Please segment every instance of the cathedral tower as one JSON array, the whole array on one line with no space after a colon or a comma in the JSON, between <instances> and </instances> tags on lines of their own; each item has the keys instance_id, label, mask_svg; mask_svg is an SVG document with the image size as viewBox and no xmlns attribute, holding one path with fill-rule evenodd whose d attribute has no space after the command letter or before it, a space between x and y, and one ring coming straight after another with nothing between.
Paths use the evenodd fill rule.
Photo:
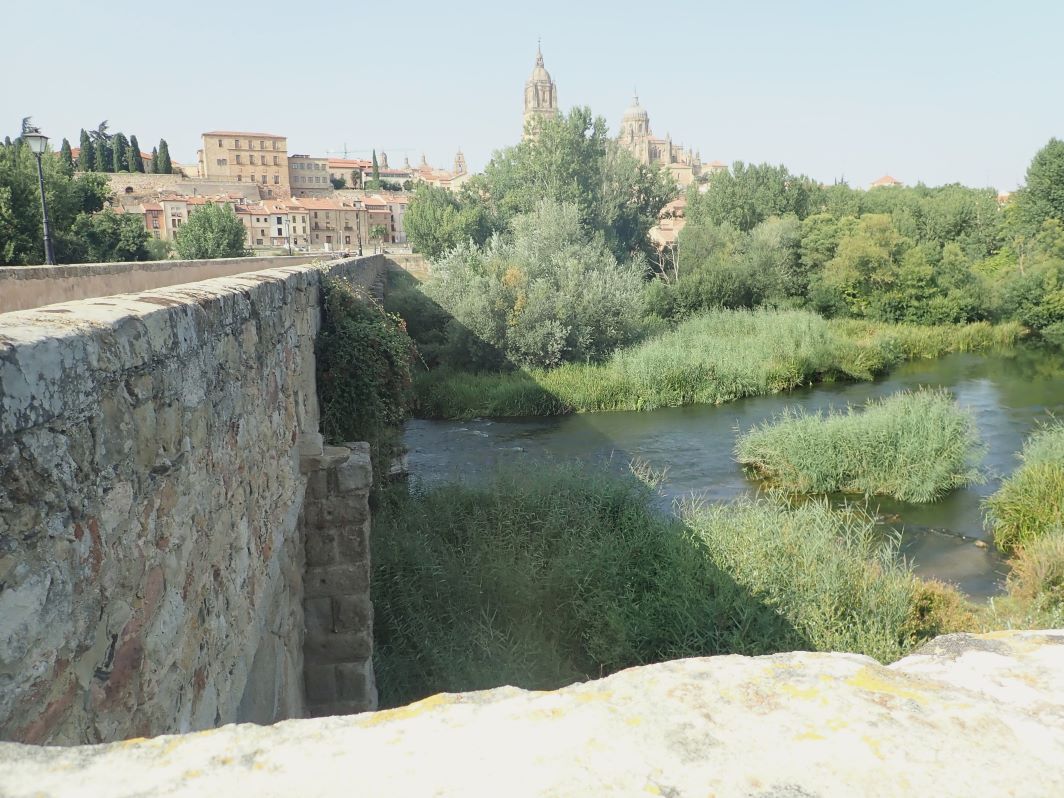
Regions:
<instances>
[{"instance_id":1,"label":"cathedral tower","mask_svg":"<svg viewBox=\"0 0 1064 798\"><path fill-rule=\"evenodd\" d=\"M524 112L523 119L526 136L531 122L540 118L554 119L558 114L558 105L556 87L550 75L545 68L541 48L537 46L536 62L530 78L525 84L524 101Z\"/></svg>"}]
</instances>

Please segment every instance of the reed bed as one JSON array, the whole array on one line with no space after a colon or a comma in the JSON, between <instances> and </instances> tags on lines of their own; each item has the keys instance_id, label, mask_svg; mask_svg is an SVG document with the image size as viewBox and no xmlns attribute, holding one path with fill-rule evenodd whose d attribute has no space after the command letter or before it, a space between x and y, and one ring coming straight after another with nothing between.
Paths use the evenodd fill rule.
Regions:
<instances>
[{"instance_id":1,"label":"reed bed","mask_svg":"<svg viewBox=\"0 0 1064 798\"><path fill-rule=\"evenodd\" d=\"M504 373L474 373L440 369L418 375L415 382L418 414L430 418L456 418L547 415L614 410L647 410L660 407L723 403L747 396L775 393L830 379L869 380L905 359L936 357L946 353L1007 346L1015 342L1023 329L1017 324L990 325L985 323L931 327L826 319L805 310L716 310L691 319L636 346L616 352L599 364L568 364L551 370L527 370Z\"/></svg>"},{"instance_id":2,"label":"reed bed","mask_svg":"<svg viewBox=\"0 0 1064 798\"><path fill-rule=\"evenodd\" d=\"M934 501L950 490L981 480L976 462L981 450L972 413L961 409L946 391L922 389L868 402L864 407L825 414L791 410L739 436L735 449L737 460L775 487L793 493L825 493L840 492L885 495L904 501L922 503Z\"/></svg>"},{"instance_id":3,"label":"reed bed","mask_svg":"<svg viewBox=\"0 0 1064 798\"><path fill-rule=\"evenodd\" d=\"M550 469L504 471L482 486L452 484L388 493L375 513L373 541L376 671L383 706L393 706L440 691L463 691L509 684L544 690L634 665L685 656L728 653L761 654L792 650L848 650L890 661L906 653L937 626L916 618L919 583L897 557L895 547L875 540L870 519L858 512L835 512L825 503L811 502L794 509L768 498L723 507L687 505L674 517L652 511L653 493L643 482L560 465Z\"/></svg>"},{"instance_id":4,"label":"reed bed","mask_svg":"<svg viewBox=\"0 0 1064 798\"><path fill-rule=\"evenodd\" d=\"M1047 425L1028 438L1020 455L1021 465L986 502L987 519L996 543L1002 550L1011 551L1032 542L1053 536L1064 536L1064 422L1057 421Z\"/></svg>"}]
</instances>

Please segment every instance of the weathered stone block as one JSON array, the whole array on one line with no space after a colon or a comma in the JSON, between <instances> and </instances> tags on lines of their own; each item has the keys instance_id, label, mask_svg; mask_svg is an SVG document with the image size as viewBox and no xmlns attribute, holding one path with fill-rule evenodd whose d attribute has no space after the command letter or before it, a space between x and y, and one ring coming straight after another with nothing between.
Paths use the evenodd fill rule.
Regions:
<instances>
[{"instance_id":1,"label":"weathered stone block","mask_svg":"<svg viewBox=\"0 0 1064 798\"><path fill-rule=\"evenodd\" d=\"M334 622L335 612L333 606L333 599L326 597L304 599L304 619L305 628L308 633L326 633L334 631Z\"/></svg>"},{"instance_id":2,"label":"weathered stone block","mask_svg":"<svg viewBox=\"0 0 1064 798\"><path fill-rule=\"evenodd\" d=\"M311 567L329 566L337 562L338 558L337 547L337 533L335 528L322 528L305 525L306 540L305 538L306 564Z\"/></svg>"},{"instance_id":3,"label":"weathered stone block","mask_svg":"<svg viewBox=\"0 0 1064 798\"><path fill-rule=\"evenodd\" d=\"M368 659L359 663L344 663L335 666L337 690L339 700L352 702L359 707L357 711L364 711L375 708L377 699L372 665L372 661Z\"/></svg>"},{"instance_id":4,"label":"weathered stone block","mask_svg":"<svg viewBox=\"0 0 1064 798\"><path fill-rule=\"evenodd\" d=\"M348 493L367 490L372 486L372 469L369 450L367 445L353 447L351 453L345 462L337 467L338 487L341 493Z\"/></svg>"},{"instance_id":5,"label":"weathered stone block","mask_svg":"<svg viewBox=\"0 0 1064 798\"><path fill-rule=\"evenodd\" d=\"M367 593L366 595L353 595L337 596L332 599L332 612L331 627L337 632L348 632L359 631L368 633L372 631L373 613L370 597Z\"/></svg>"},{"instance_id":6,"label":"weathered stone block","mask_svg":"<svg viewBox=\"0 0 1064 798\"><path fill-rule=\"evenodd\" d=\"M335 702L339 694L337 679L336 666L331 664L325 665L318 665L306 664L304 668L304 677L306 694L308 702L320 703L327 702Z\"/></svg>"},{"instance_id":7,"label":"weathered stone block","mask_svg":"<svg viewBox=\"0 0 1064 798\"><path fill-rule=\"evenodd\" d=\"M331 566L312 568L308 568L305 580L305 594L308 598L339 595L367 593L369 588L369 570L366 564L344 564Z\"/></svg>"},{"instance_id":8,"label":"weathered stone block","mask_svg":"<svg viewBox=\"0 0 1064 798\"><path fill-rule=\"evenodd\" d=\"M338 561L355 564L360 563L368 565L369 559L370 527L369 519L365 519L360 523L346 524L337 528L337 549ZM368 514L368 507L365 512Z\"/></svg>"},{"instance_id":9,"label":"weathered stone block","mask_svg":"<svg viewBox=\"0 0 1064 798\"><path fill-rule=\"evenodd\" d=\"M340 633L312 633L308 631L305 638L304 652L306 661L314 664L360 662L370 657L372 653L372 641L370 635L358 632Z\"/></svg>"}]
</instances>

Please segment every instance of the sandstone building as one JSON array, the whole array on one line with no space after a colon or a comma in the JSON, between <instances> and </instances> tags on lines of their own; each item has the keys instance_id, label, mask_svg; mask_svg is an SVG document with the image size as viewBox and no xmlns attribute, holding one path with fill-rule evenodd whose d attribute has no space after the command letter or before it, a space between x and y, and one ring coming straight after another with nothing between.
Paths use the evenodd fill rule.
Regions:
<instances>
[{"instance_id":1,"label":"sandstone building","mask_svg":"<svg viewBox=\"0 0 1064 798\"><path fill-rule=\"evenodd\" d=\"M233 131L212 131L202 134L202 148L197 153L200 178L230 180L258 184L267 197L281 197L290 195L289 169L286 137L271 134Z\"/></svg>"},{"instance_id":2,"label":"sandstone building","mask_svg":"<svg viewBox=\"0 0 1064 798\"><path fill-rule=\"evenodd\" d=\"M558 102L556 86L549 73L545 68L541 48L537 45L537 51L535 65L529 80L525 83L524 100L523 129L525 137L530 135L530 124L534 125L541 119L554 119L558 113Z\"/></svg>"},{"instance_id":3,"label":"sandstone building","mask_svg":"<svg viewBox=\"0 0 1064 798\"><path fill-rule=\"evenodd\" d=\"M651 129L647 111L640 105L638 96L634 96L632 105L626 110L622 119L619 135L619 142L643 164L654 166L660 165L667 167L680 187L685 188L703 173L700 155L689 148L685 149L681 146L674 145L669 134L663 139L655 137Z\"/></svg>"}]
</instances>

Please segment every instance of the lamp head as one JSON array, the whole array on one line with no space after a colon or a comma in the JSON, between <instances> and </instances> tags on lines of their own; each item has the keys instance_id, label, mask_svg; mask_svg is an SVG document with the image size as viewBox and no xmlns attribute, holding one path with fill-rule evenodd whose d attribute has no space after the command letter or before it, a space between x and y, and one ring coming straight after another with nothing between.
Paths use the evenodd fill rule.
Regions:
<instances>
[{"instance_id":1,"label":"lamp head","mask_svg":"<svg viewBox=\"0 0 1064 798\"><path fill-rule=\"evenodd\" d=\"M34 154L39 155L43 154L47 145L48 137L42 134L38 128L24 123L23 130L21 136L22 139Z\"/></svg>"}]
</instances>

